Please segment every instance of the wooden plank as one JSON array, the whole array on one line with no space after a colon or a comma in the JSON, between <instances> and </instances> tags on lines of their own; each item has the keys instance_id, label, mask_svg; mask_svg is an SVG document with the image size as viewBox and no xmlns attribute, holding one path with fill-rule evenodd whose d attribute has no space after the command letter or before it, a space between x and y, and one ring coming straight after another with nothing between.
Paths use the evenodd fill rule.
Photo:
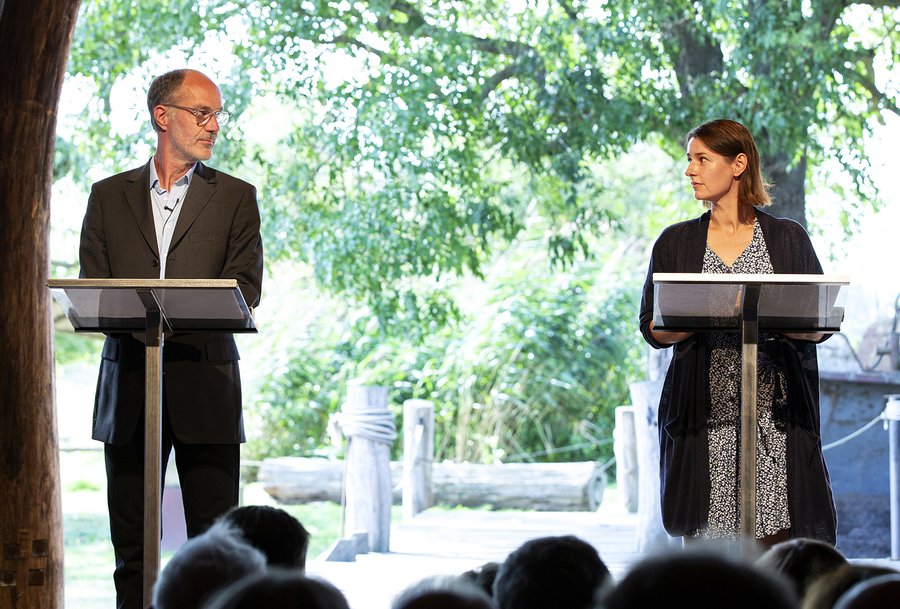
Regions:
<instances>
[{"instance_id":1,"label":"wooden plank","mask_svg":"<svg viewBox=\"0 0 900 609\"><path fill-rule=\"evenodd\" d=\"M344 592L352 607L389 607L392 599L408 586L431 576L453 576L491 561L502 562L509 553L528 540L546 536L575 535L594 546L616 579L620 579L628 569L641 556L635 551L637 515L627 513L617 502L610 502L598 512L493 512L477 510L447 510L431 509L392 527L390 553L371 553L359 556L355 563L337 563L314 559L307 563L307 574L325 578Z\"/></svg>"}]
</instances>

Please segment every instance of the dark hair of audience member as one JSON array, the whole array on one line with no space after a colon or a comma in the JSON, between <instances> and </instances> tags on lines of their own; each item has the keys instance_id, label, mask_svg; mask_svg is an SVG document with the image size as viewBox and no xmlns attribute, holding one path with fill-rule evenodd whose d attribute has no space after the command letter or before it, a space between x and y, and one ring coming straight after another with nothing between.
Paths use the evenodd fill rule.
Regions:
<instances>
[{"instance_id":1,"label":"dark hair of audience member","mask_svg":"<svg viewBox=\"0 0 900 609\"><path fill-rule=\"evenodd\" d=\"M875 577L855 585L840 597L833 609L897 609L900 605L900 573L892 575L884 575Z\"/></svg>"},{"instance_id":2,"label":"dark hair of audience member","mask_svg":"<svg viewBox=\"0 0 900 609\"><path fill-rule=\"evenodd\" d=\"M546 609L552 607L571 609L585 609L593 607L599 591L611 578L608 569L593 546L574 536L539 538L527 541L509 555L500 566L495 579L493 596L496 604L500 609Z\"/></svg>"},{"instance_id":3,"label":"dark hair of audience member","mask_svg":"<svg viewBox=\"0 0 900 609\"><path fill-rule=\"evenodd\" d=\"M756 562L756 566L766 571L779 574L783 576L792 583L798 598L803 598L812 582L822 575L831 571L842 565L847 564L846 558L831 545L820 540L804 538L796 538L776 544L767 550Z\"/></svg>"},{"instance_id":4,"label":"dark hair of audience member","mask_svg":"<svg viewBox=\"0 0 900 609\"><path fill-rule=\"evenodd\" d=\"M332 584L320 579L308 577L296 569L274 567L265 572L246 577L219 591L203 605L204 609L349 609L348 603L342 592Z\"/></svg>"},{"instance_id":5,"label":"dark hair of audience member","mask_svg":"<svg viewBox=\"0 0 900 609\"><path fill-rule=\"evenodd\" d=\"M801 605L802 609L833 609L839 598L855 585L873 578L885 575L896 575L898 571L877 565L857 564L846 564L820 577L813 582L804 597Z\"/></svg>"},{"instance_id":6,"label":"dark hair of audience member","mask_svg":"<svg viewBox=\"0 0 900 609\"><path fill-rule=\"evenodd\" d=\"M464 572L459 577L462 579L470 582L483 591L489 596L493 597L493 586L501 563L491 561Z\"/></svg>"},{"instance_id":7,"label":"dark hair of audience member","mask_svg":"<svg viewBox=\"0 0 900 609\"><path fill-rule=\"evenodd\" d=\"M779 576L761 571L748 562L740 562L727 556L704 549L694 549L683 553L662 555L646 559L636 564L614 588L603 598L600 606L604 609L644 609L654 607L688 607L695 609L796 609L796 597L789 583Z\"/></svg>"},{"instance_id":8,"label":"dark hair of audience member","mask_svg":"<svg viewBox=\"0 0 900 609\"><path fill-rule=\"evenodd\" d=\"M310 534L297 519L282 509L263 505L251 505L233 508L221 517L223 521L237 527L247 542L264 553L269 566L305 569Z\"/></svg>"},{"instance_id":9,"label":"dark hair of audience member","mask_svg":"<svg viewBox=\"0 0 900 609\"><path fill-rule=\"evenodd\" d=\"M392 602L391 609L493 609L494 605L490 596L480 588L470 581L460 576L437 576L424 579L410 586L401 592Z\"/></svg>"},{"instance_id":10,"label":"dark hair of audience member","mask_svg":"<svg viewBox=\"0 0 900 609\"><path fill-rule=\"evenodd\" d=\"M266 566L265 555L244 541L236 530L218 522L204 533L189 540L176 551L160 574L153 591L153 609L195 609L201 606L202 602L217 590L243 577L265 571Z\"/></svg>"}]
</instances>

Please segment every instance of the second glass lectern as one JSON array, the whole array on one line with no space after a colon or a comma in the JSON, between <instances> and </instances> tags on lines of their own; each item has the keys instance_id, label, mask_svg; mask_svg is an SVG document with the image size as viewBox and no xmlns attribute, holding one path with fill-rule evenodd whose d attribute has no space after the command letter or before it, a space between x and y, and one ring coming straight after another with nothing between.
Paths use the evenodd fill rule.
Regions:
<instances>
[{"instance_id":1,"label":"second glass lectern","mask_svg":"<svg viewBox=\"0 0 900 609\"><path fill-rule=\"evenodd\" d=\"M741 493L740 501L741 533L745 539L754 539L756 527L757 386L758 343L760 330L779 333L832 333L840 331L849 279L844 276L777 274L723 274L653 273L654 295L653 328L660 331L690 331L695 332L734 331L742 334L740 483Z\"/></svg>"},{"instance_id":2,"label":"second glass lectern","mask_svg":"<svg viewBox=\"0 0 900 609\"><path fill-rule=\"evenodd\" d=\"M146 346L145 393L144 516L145 523L144 540L143 607L150 607L152 589L158 575L160 559L161 439L161 412L164 335L177 332L218 331L233 333L257 332L253 317L234 279L196 280L164 279L55 279L47 282L52 294L77 332L119 332L141 334Z\"/></svg>"}]
</instances>

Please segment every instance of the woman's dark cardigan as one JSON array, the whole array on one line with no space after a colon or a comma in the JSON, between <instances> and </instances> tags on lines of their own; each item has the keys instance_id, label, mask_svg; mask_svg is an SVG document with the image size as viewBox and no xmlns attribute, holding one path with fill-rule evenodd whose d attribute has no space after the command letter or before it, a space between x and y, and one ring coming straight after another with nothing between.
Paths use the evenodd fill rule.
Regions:
<instances>
[{"instance_id":1,"label":"woman's dark cardigan","mask_svg":"<svg viewBox=\"0 0 900 609\"><path fill-rule=\"evenodd\" d=\"M674 353L667 372L659 408L661 502L663 523L670 535L679 536L707 526L710 490L707 424L709 401L706 334L696 335L674 346ZM788 502L791 524L790 537L808 537L835 544L836 516L829 477L822 453L819 416L819 382L815 343L775 335L774 356L784 373L787 384L787 458ZM655 348L666 348L652 337L649 326L653 316L653 273L701 273L710 215L708 211L699 218L670 226L664 230L654 245L641 303L640 328L645 340ZM822 269L808 236L802 226L792 220L777 218L757 209L756 214L764 236L775 274L822 274Z\"/></svg>"}]
</instances>

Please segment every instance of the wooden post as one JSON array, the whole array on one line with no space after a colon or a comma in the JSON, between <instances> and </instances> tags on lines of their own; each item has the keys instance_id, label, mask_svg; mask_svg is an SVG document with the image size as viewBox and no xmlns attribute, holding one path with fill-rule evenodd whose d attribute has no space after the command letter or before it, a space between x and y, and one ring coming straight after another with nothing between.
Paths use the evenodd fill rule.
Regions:
<instances>
[{"instance_id":1,"label":"wooden post","mask_svg":"<svg viewBox=\"0 0 900 609\"><path fill-rule=\"evenodd\" d=\"M634 420L638 462L639 489L638 494L638 508L637 551L643 555L667 550L673 541L663 527L660 502L659 460L660 456L658 417L658 407L667 366L671 356L672 349L653 349L648 346L646 350L648 354L647 380L630 384L631 401L635 410Z\"/></svg>"},{"instance_id":2,"label":"wooden post","mask_svg":"<svg viewBox=\"0 0 900 609\"><path fill-rule=\"evenodd\" d=\"M0 475L0 609L61 607L63 603L63 540L56 413L54 408L53 371L54 367L50 299L46 284L50 272L49 239L50 199L57 110L71 38L79 5L78 1L37 0L0 2L0 54L4 67L0 74L0 182L4 191L0 201L0 243L4 244L0 264Z\"/></svg>"},{"instance_id":3,"label":"wooden post","mask_svg":"<svg viewBox=\"0 0 900 609\"><path fill-rule=\"evenodd\" d=\"M404 518L411 518L433 505L432 469L434 454L434 403L427 400L411 399L404 402L403 432L403 471L402 494L402 513Z\"/></svg>"},{"instance_id":4,"label":"wooden post","mask_svg":"<svg viewBox=\"0 0 900 609\"><path fill-rule=\"evenodd\" d=\"M638 469L635 427L635 409L631 406L620 406L615 409L614 450L616 461L616 478L619 497L624 504L628 512L633 513L638 510Z\"/></svg>"},{"instance_id":5,"label":"wooden post","mask_svg":"<svg viewBox=\"0 0 900 609\"><path fill-rule=\"evenodd\" d=\"M344 537L364 531L368 534L368 548L374 552L387 552L389 548L390 524L390 511L392 503L392 494L390 470L390 448L395 436L393 417L387 406L387 387L352 384L348 386L347 400L342 409L342 428L348 439L347 453L345 461L346 473L346 515Z\"/></svg>"}]
</instances>

